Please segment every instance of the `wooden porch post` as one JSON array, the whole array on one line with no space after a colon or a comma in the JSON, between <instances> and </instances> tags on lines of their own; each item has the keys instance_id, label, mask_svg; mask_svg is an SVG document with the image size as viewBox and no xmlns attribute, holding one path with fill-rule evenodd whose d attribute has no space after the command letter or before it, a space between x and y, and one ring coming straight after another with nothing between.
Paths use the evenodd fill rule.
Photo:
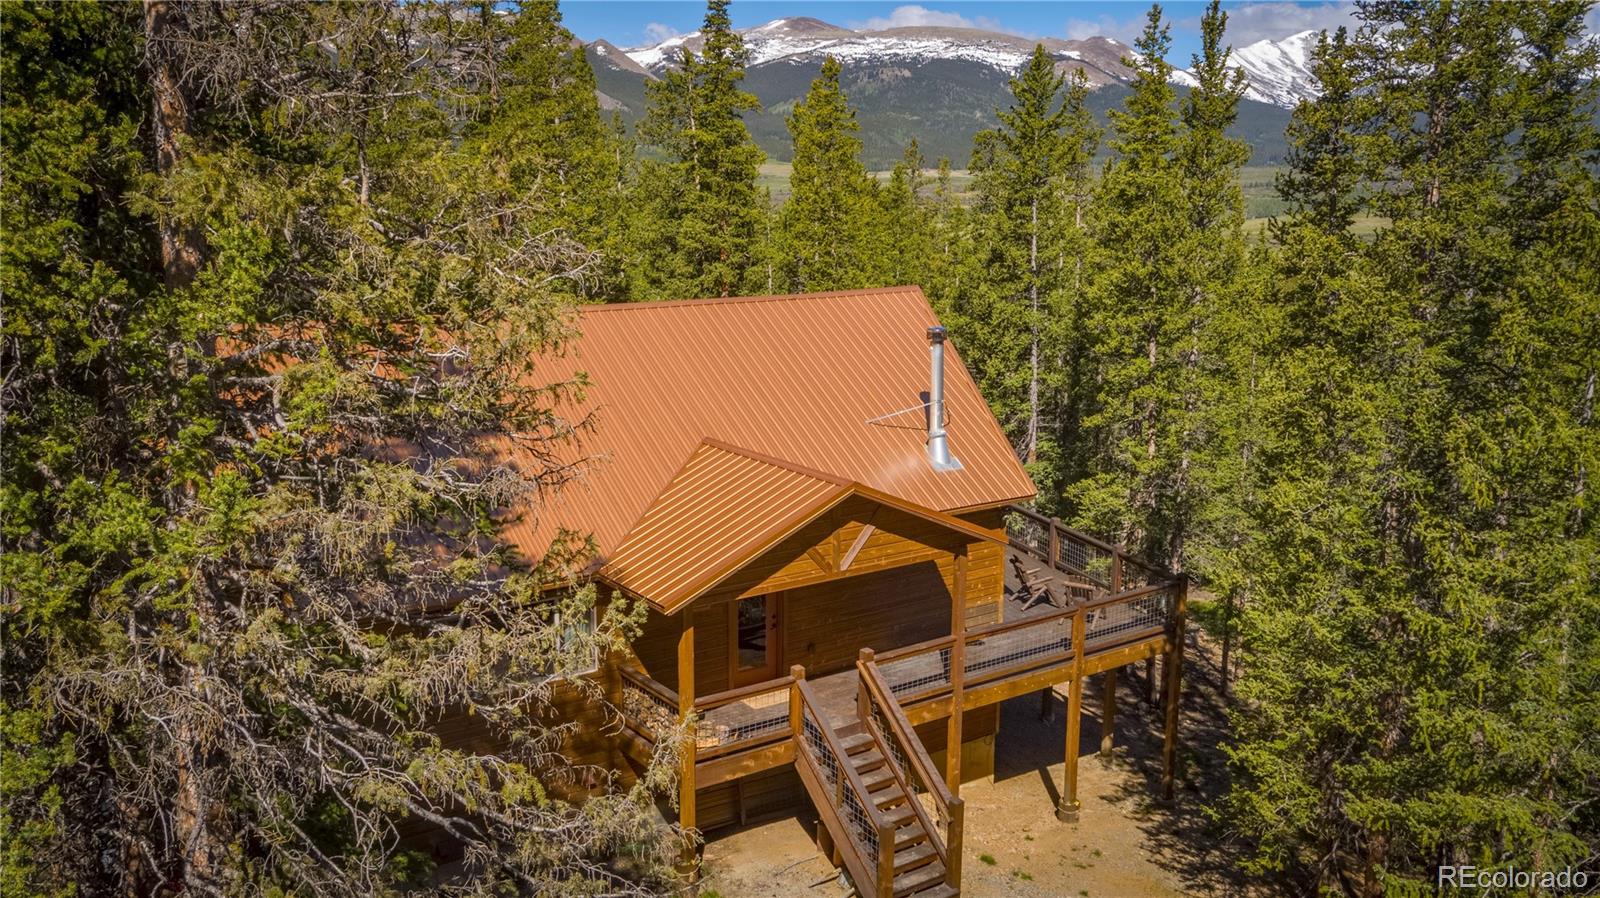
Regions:
<instances>
[{"instance_id":1,"label":"wooden porch post","mask_svg":"<svg viewBox=\"0 0 1600 898\"><path fill-rule=\"evenodd\" d=\"M1083 604L1079 603L1072 620L1073 661L1069 686L1066 719L1065 754L1063 787L1057 812L1058 821L1073 822L1078 821L1081 804L1077 796L1079 750L1086 621L1086 615Z\"/></svg>"},{"instance_id":2,"label":"wooden porch post","mask_svg":"<svg viewBox=\"0 0 1600 898\"><path fill-rule=\"evenodd\" d=\"M954 588L952 592L951 627L953 640L950 652L951 714L948 724L946 754L946 773L947 785L953 795L958 796L961 778L964 659L964 644L966 624L966 606L968 563L968 548L964 543L954 553Z\"/></svg>"},{"instance_id":3,"label":"wooden porch post","mask_svg":"<svg viewBox=\"0 0 1600 898\"><path fill-rule=\"evenodd\" d=\"M1104 679L1102 701L1102 735L1099 752L1102 764L1110 764L1110 754L1114 746L1114 739L1116 708L1116 689L1119 668L1114 667L1105 671L1103 675Z\"/></svg>"},{"instance_id":4,"label":"wooden porch post","mask_svg":"<svg viewBox=\"0 0 1600 898\"><path fill-rule=\"evenodd\" d=\"M1144 680L1145 696L1144 700L1147 705L1154 706L1156 702L1156 655L1152 653L1145 658L1144 665L1145 676Z\"/></svg>"},{"instance_id":5,"label":"wooden porch post","mask_svg":"<svg viewBox=\"0 0 1600 898\"><path fill-rule=\"evenodd\" d=\"M678 688L680 716L685 720L692 714L695 697L695 647L693 609L685 609L680 616L681 628L678 644ZM679 787L680 825L687 830L693 830L697 824L695 789L696 743L695 733L691 727L681 756L682 762Z\"/></svg>"},{"instance_id":6,"label":"wooden porch post","mask_svg":"<svg viewBox=\"0 0 1600 898\"><path fill-rule=\"evenodd\" d=\"M1174 787L1177 731L1179 719L1179 712L1186 618L1186 605L1188 586L1188 575L1181 575L1173 607L1170 643L1165 663L1166 680L1165 687L1166 714L1165 719L1163 759L1163 797L1169 800L1174 797Z\"/></svg>"}]
</instances>

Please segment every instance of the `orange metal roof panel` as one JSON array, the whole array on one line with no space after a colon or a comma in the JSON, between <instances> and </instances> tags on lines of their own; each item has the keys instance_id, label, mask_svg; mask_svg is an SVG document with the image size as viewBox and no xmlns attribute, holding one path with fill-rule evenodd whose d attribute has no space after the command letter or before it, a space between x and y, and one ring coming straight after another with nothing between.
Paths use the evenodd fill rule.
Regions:
<instances>
[{"instance_id":1,"label":"orange metal roof panel","mask_svg":"<svg viewBox=\"0 0 1600 898\"><path fill-rule=\"evenodd\" d=\"M928 518L974 540L996 540L994 534L977 525L825 473L802 468L709 438L701 443L612 554L599 573L608 581L647 599L664 610L673 612L847 497L857 495Z\"/></svg>"},{"instance_id":2,"label":"orange metal roof panel","mask_svg":"<svg viewBox=\"0 0 1600 898\"><path fill-rule=\"evenodd\" d=\"M849 493L849 484L771 463L720 445L702 443L608 559L601 573L607 580L667 608L689 599L711 577L834 504Z\"/></svg>"},{"instance_id":3,"label":"orange metal roof panel","mask_svg":"<svg viewBox=\"0 0 1600 898\"><path fill-rule=\"evenodd\" d=\"M582 398L556 410L572 421L591 415L593 426L561 451L566 462L589 458L578 478L545 495L505 532L528 556L540 557L561 528L591 533L607 562L704 438L715 438L791 465L853 482L932 510L953 511L1030 497L1036 492L951 343L946 344L946 414L951 450L963 467L955 471L935 471L926 458L923 399L930 380L926 329L939 323L918 287L900 287L835 293L582 307L578 314L578 335L560 353L534 360L533 383L547 384L585 373L591 384ZM872 420L907 408L913 411L876 422Z\"/></svg>"}]
</instances>

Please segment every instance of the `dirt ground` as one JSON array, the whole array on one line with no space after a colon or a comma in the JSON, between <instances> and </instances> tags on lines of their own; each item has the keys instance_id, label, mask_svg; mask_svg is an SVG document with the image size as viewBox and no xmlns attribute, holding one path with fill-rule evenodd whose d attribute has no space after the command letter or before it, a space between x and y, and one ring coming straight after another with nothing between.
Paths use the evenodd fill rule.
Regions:
<instances>
[{"instance_id":1,"label":"dirt ground","mask_svg":"<svg viewBox=\"0 0 1600 898\"><path fill-rule=\"evenodd\" d=\"M1144 683L1125 667L1119 678L1116 745L1108 759L1099 756L1101 679L1087 681L1079 767L1082 809L1078 824L1058 823L1053 810L1062 783L1065 687L1052 694L1049 718L1041 721L1039 695L1020 696L1003 705L994 776L962 785L966 809L962 894L969 896L1082 896L1086 898L1167 898L1171 896L1254 896L1272 893L1266 884L1246 882L1237 872L1232 844L1203 811L1225 789L1225 770L1217 746L1225 731L1217 684L1216 650L1202 640L1187 651L1177 800L1170 805L1159 800L1161 721L1158 710L1143 704ZM759 825L713 834L704 851L705 886L726 898L835 898L849 893L813 842L815 819L810 812Z\"/></svg>"}]
</instances>

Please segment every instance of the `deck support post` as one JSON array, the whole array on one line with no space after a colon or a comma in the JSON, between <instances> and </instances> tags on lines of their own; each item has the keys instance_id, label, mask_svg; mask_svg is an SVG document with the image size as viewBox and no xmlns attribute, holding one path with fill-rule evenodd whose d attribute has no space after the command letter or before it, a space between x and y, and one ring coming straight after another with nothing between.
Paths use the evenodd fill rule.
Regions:
<instances>
[{"instance_id":1,"label":"deck support post","mask_svg":"<svg viewBox=\"0 0 1600 898\"><path fill-rule=\"evenodd\" d=\"M1144 686L1145 694L1144 699L1146 704L1153 707L1156 703L1156 696L1157 692L1156 685L1156 654L1152 652L1144 660Z\"/></svg>"},{"instance_id":2,"label":"deck support post","mask_svg":"<svg viewBox=\"0 0 1600 898\"><path fill-rule=\"evenodd\" d=\"M968 567L968 547L964 543L955 551L953 561L954 588L952 592L951 627L953 640L950 651L951 714L948 722L946 752L946 781L951 793L956 797L960 795L964 689L963 691Z\"/></svg>"},{"instance_id":3,"label":"deck support post","mask_svg":"<svg viewBox=\"0 0 1600 898\"><path fill-rule=\"evenodd\" d=\"M1172 611L1169 642L1165 663L1165 718L1163 756L1162 795L1167 800L1173 799L1175 790L1176 742L1179 719L1182 666L1184 650L1188 575L1180 575Z\"/></svg>"},{"instance_id":4,"label":"deck support post","mask_svg":"<svg viewBox=\"0 0 1600 898\"><path fill-rule=\"evenodd\" d=\"M695 769L696 765L696 739L693 725L691 723L681 755L681 765L679 781L679 825L691 835L685 861L691 881L698 878L698 837L692 833L697 824ZM678 694L681 719L687 720L692 716L695 697L695 649L694 612L692 608L683 610L680 616L681 628L678 643Z\"/></svg>"},{"instance_id":5,"label":"deck support post","mask_svg":"<svg viewBox=\"0 0 1600 898\"><path fill-rule=\"evenodd\" d=\"M1109 764L1114 743L1116 709L1116 692L1118 673L1118 668L1110 668L1103 673L1102 716L1102 729L1099 753L1101 764Z\"/></svg>"},{"instance_id":6,"label":"deck support post","mask_svg":"<svg viewBox=\"0 0 1600 898\"><path fill-rule=\"evenodd\" d=\"M1069 684L1066 718L1065 755L1062 789L1056 817L1063 822L1077 822L1081 806L1078 796L1078 766L1082 701L1086 619L1086 612L1082 603L1078 603L1072 622L1073 659Z\"/></svg>"}]
</instances>

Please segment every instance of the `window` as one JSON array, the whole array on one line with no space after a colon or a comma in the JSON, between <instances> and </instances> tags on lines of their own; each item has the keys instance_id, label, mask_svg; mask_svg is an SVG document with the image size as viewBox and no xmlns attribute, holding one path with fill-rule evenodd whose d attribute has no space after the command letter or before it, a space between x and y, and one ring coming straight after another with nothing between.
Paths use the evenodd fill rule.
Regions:
<instances>
[{"instance_id":1,"label":"window","mask_svg":"<svg viewBox=\"0 0 1600 898\"><path fill-rule=\"evenodd\" d=\"M556 612L553 623L562 632L559 647L563 660L577 668L571 672L572 676L584 675L596 672L599 667L599 653L598 646L593 646L587 659L577 659L573 653L580 650L582 641L594 633L597 626L597 610L591 607L586 613L574 620L570 620L560 611Z\"/></svg>"}]
</instances>

